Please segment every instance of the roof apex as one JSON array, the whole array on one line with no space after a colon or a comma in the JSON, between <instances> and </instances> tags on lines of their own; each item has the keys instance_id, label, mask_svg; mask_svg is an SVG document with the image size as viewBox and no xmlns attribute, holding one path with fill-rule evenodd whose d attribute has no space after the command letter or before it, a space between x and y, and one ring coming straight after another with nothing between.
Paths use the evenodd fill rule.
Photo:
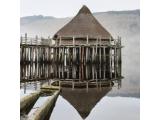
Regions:
<instances>
[{"instance_id":1,"label":"roof apex","mask_svg":"<svg viewBox=\"0 0 160 120\"><path fill-rule=\"evenodd\" d=\"M91 12L87 6L85 5L84 4L80 10L79 10L78 14L91 14Z\"/></svg>"}]
</instances>

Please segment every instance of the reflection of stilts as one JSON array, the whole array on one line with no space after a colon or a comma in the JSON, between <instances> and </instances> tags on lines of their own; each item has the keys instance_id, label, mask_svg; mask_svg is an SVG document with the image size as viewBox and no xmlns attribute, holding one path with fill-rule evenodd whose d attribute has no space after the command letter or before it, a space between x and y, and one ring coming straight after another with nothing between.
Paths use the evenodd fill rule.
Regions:
<instances>
[{"instance_id":1,"label":"reflection of stilts","mask_svg":"<svg viewBox=\"0 0 160 120\"><path fill-rule=\"evenodd\" d=\"M96 71L96 85L98 89L98 82L97 77L98 73L97 75L97 68Z\"/></svg>"},{"instance_id":2,"label":"reflection of stilts","mask_svg":"<svg viewBox=\"0 0 160 120\"><path fill-rule=\"evenodd\" d=\"M26 83L24 83L24 94L26 94Z\"/></svg>"},{"instance_id":3,"label":"reflection of stilts","mask_svg":"<svg viewBox=\"0 0 160 120\"><path fill-rule=\"evenodd\" d=\"M118 82L118 89L122 88L121 87L121 79L120 79L116 82Z\"/></svg>"}]
</instances>

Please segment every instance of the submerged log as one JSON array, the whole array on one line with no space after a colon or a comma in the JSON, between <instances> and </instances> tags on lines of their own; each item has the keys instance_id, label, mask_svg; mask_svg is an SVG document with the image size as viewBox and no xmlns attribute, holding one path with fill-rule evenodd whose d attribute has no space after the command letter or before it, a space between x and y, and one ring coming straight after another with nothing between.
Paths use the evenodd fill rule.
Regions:
<instances>
[{"instance_id":1,"label":"submerged log","mask_svg":"<svg viewBox=\"0 0 160 120\"><path fill-rule=\"evenodd\" d=\"M20 113L23 114L27 114L32 108L35 103L39 97L40 95L40 91L37 92L33 93L29 94L31 95L24 96L26 97L21 98L20 103Z\"/></svg>"},{"instance_id":2,"label":"submerged log","mask_svg":"<svg viewBox=\"0 0 160 120\"><path fill-rule=\"evenodd\" d=\"M59 94L59 91L55 91L53 95L49 97L45 103L44 103L42 107L38 108L28 119L29 120L44 120L48 119L52 111L56 101Z\"/></svg>"}]
</instances>

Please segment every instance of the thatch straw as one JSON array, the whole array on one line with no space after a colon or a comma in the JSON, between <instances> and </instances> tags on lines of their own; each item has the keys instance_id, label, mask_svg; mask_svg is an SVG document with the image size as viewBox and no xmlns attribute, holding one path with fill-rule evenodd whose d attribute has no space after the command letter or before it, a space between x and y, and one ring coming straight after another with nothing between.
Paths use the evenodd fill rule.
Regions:
<instances>
[{"instance_id":1,"label":"thatch straw","mask_svg":"<svg viewBox=\"0 0 160 120\"><path fill-rule=\"evenodd\" d=\"M100 24L92 14L89 9L85 6L83 6L79 11L77 15L67 24L62 28L54 35L54 39L56 39L56 38L61 36L62 37L73 37L73 36L75 37L86 38L87 35L90 38L96 38L98 37L104 39L109 39L111 38L111 34Z\"/></svg>"}]
</instances>

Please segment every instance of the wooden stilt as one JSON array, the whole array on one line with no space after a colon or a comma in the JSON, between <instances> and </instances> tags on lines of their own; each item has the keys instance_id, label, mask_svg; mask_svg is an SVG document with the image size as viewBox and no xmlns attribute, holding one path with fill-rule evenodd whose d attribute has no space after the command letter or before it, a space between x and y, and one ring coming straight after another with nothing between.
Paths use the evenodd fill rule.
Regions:
<instances>
[{"instance_id":1,"label":"wooden stilt","mask_svg":"<svg viewBox=\"0 0 160 120\"><path fill-rule=\"evenodd\" d=\"M112 53L111 42L111 38L110 40L109 43L110 41L110 46L109 50L110 50L109 54L110 58L110 63L109 61L110 65L110 77L112 80Z\"/></svg>"},{"instance_id":2,"label":"wooden stilt","mask_svg":"<svg viewBox=\"0 0 160 120\"><path fill-rule=\"evenodd\" d=\"M114 40L115 47L114 48L114 76L116 79L117 75L117 65L116 67L117 63L116 65L117 61L117 54L116 50L117 52L116 47L116 41Z\"/></svg>"},{"instance_id":3,"label":"wooden stilt","mask_svg":"<svg viewBox=\"0 0 160 120\"><path fill-rule=\"evenodd\" d=\"M101 60L102 57L102 55L101 51L102 53L101 48L101 39L100 37L100 41L99 54L99 60L101 65L102 60L101 62L102 58Z\"/></svg>"}]
</instances>

